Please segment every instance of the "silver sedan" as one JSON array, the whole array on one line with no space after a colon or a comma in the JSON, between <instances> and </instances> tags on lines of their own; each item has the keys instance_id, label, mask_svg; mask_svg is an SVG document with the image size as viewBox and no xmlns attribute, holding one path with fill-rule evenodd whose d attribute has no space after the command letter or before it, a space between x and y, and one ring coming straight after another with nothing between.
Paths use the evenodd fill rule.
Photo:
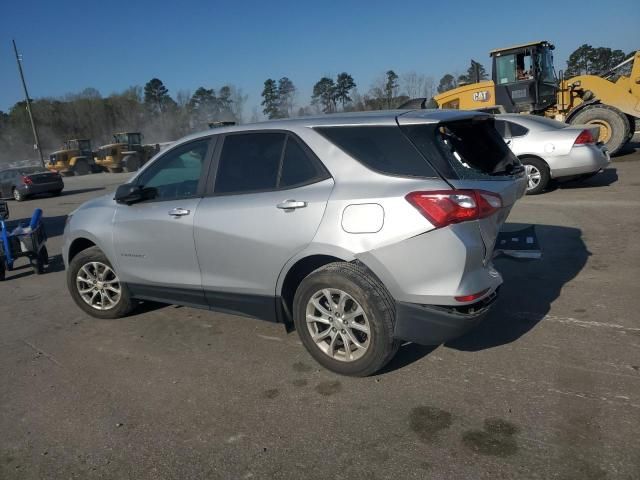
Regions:
<instances>
[{"instance_id":1,"label":"silver sedan","mask_svg":"<svg viewBox=\"0 0 640 480\"><path fill-rule=\"evenodd\" d=\"M528 179L527 194L537 194L543 192L553 178L565 180L587 178L596 174L606 167L610 161L609 154L603 144L597 143L598 129L593 127L570 125L540 116L512 114L496 114L496 127L512 151L521 161L525 167Z\"/></svg>"}]
</instances>

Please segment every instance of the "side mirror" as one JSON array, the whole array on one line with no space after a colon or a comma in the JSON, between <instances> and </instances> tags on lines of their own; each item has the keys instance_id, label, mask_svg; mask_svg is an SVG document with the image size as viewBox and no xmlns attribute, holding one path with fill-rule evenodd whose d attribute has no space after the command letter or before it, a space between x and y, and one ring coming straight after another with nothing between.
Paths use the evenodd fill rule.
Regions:
<instances>
[{"instance_id":1,"label":"side mirror","mask_svg":"<svg viewBox=\"0 0 640 480\"><path fill-rule=\"evenodd\" d=\"M141 185L129 184L123 184L118 187L115 193L114 199L119 203L121 203L129 205L149 199L154 198L156 194L156 188L145 188Z\"/></svg>"}]
</instances>

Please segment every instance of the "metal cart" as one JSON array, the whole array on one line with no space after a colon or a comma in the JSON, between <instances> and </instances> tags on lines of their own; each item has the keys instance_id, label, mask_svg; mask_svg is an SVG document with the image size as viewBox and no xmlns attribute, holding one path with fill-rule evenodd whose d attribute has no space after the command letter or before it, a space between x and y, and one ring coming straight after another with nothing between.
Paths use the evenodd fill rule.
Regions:
<instances>
[{"instance_id":1,"label":"metal cart","mask_svg":"<svg viewBox=\"0 0 640 480\"><path fill-rule=\"evenodd\" d=\"M18 225L10 230L5 221L9 218L9 210L6 202L0 201L0 281L4 280L6 272L13 270L15 259L22 257L27 257L35 273L40 274L44 273L48 260L48 252L46 246L46 242L47 238L44 225L42 221L42 209L36 209L33 214L29 225Z\"/></svg>"}]
</instances>

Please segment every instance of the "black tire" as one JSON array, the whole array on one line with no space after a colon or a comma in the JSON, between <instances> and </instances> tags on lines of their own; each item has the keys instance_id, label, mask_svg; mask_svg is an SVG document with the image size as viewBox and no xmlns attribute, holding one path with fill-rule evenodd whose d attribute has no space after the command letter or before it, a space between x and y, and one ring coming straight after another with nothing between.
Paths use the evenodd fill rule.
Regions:
<instances>
[{"instance_id":1,"label":"black tire","mask_svg":"<svg viewBox=\"0 0 640 480\"><path fill-rule=\"evenodd\" d=\"M130 313L136 305L131 298L129 290L125 283L120 282L121 292L119 300L113 308L106 310L99 310L91 306L83 300L76 285L76 279L81 268L85 265L91 262L99 262L113 269L112 265L104 254L98 247L94 246L80 252L70 262L67 272L67 286L72 298L78 307L88 314L96 318L103 319L112 319L124 317Z\"/></svg>"},{"instance_id":2,"label":"black tire","mask_svg":"<svg viewBox=\"0 0 640 480\"><path fill-rule=\"evenodd\" d=\"M46 267L49 263L49 257L48 252L46 246L43 246L38 253L35 258L30 258L30 262L32 267L35 274L38 275L45 273Z\"/></svg>"},{"instance_id":3,"label":"black tire","mask_svg":"<svg viewBox=\"0 0 640 480\"><path fill-rule=\"evenodd\" d=\"M599 139L605 143L605 145L612 156L616 153L627 143L629 137L630 127L629 121L626 115L616 108L608 105L600 104L593 104L585 107L569 120L571 124L588 124L601 126L603 125L611 131L608 139Z\"/></svg>"},{"instance_id":4,"label":"black tire","mask_svg":"<svg viewBox=\"0 0 640 480\"><path fill-rule=\"evenodd\" d=\"M375 373L387 364L396 353L400 345L400 341L394 339L393 334L395 319L395 304L387 289L364 267L356 263L339 262L326 265L309 274L300 284L295 294L293 308L295 325L302 343L317 362L329 370L342 375L363 377ZM370 330L369 343L363 355L359 359L348 361L336 360L320 349L313 339L307 326L306 315L307 304L315 294L326 288L343 290L361 306L366 315Z\"/></svg>"},{"instance_id":5,"label":"black tire","mask_svg":"<svg viewBox=\"0 0 640 480\"><path fill-rule=\"evenodd\" d=\"M127 155L122 162L124 172L133 172L137 171L140 167L140 158L136 155Z\"/></svg>"},{"instance_id":6,"label":"black tire","mask_svg":"<svg viewBox=\"0 0 640 480\"><path fill-rule=\"evenodd\" d=\"M20 192L17 188L13 188L12 193L14 199L19 202L23 201L27 198L24 194L20 193Z\"/></svg>"},{"instance_id":7,"label":"black tire","mask_svg":"<svg viewBox=\"0 0 640 480\"><path fill-rule=\"evenodd\" d=\"M61 189L59 190L57 190L51 193L55 196L60 196L63 190Z\"/></svg>"},{"instance_id":8,"label":"black tire","mask_svg":"<svg viewBox=\"0 0 640 480\"><path fill-rule=\"evenodd\" d=\"M5 268L4 258L0 258L0 281L4 281L6 277L6 266Z\"/></svg>"},{"instance_id":9,"label":"black tire","mask_svg":"<svg viewBox=\"0 0 640 480\"><path fill-rule=\"evenodd\" d=\"M91 171L90 168L86 160L80 160L75 163L74 168L74 174L77 176L83 176L88 174L92 172Z\"/></svg>"},{"instance_id":10,"label":"black tire","mask_svg":"<svg viewBox=\"0 0 640 480\"><path fill-rule=\"evenodd\" d=\"M108 172L111 173L118 173L122 172L122 168L118 167L107 167Z\"/></svg>"},{"instance_id":11,"label":"black tire","mask_svg":"<svg viewBox=\"0 0 640 480\"><path fill-rule=\"evenodd\" d=\"M637 122L635 117L628 115L627 114L627 118L629 122L629 133L627 141L630 141L634 136L636 130Z\"/></svg>"},{"instance_id":12,"label":"black tire","mask_svg":"<svg viewBox=\"0 0 640 480\"><path fill-rule=\"evenodd\" d=\"M542 193L550 184L550 173L548 165L541 159L534 157L521 157L521 162L525 167L527 174L527 181L528 181L526 193L528 195L534 195ZM534 178L529 179L529 176L535 172L539 173L539 180L536 184ZM530 169L526 167L530 165Z\"/></svg>"}]
</instances>

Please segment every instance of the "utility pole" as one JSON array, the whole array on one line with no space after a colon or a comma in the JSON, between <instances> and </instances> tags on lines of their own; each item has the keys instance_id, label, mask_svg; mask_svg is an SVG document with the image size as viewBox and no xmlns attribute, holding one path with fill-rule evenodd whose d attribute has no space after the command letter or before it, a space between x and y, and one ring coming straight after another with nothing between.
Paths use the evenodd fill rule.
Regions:
<instances>
[{"instance_id":1,"label":"utility pole","mask_svg":"<svg viewBox=\"0 0 640 480\"><path fill-rule=\"evenodd\" d=\"M16 45L15 40L12 40L17 63L25 95L28 114L29 116L33 134L34 138L34 147L38 150L42 167L46 168L42 151L40 147L39 139L35 122L33 116L31 108L31 100L29 96L23 72L20 55L18 53Z\"/></svg>"}]
</instances>

